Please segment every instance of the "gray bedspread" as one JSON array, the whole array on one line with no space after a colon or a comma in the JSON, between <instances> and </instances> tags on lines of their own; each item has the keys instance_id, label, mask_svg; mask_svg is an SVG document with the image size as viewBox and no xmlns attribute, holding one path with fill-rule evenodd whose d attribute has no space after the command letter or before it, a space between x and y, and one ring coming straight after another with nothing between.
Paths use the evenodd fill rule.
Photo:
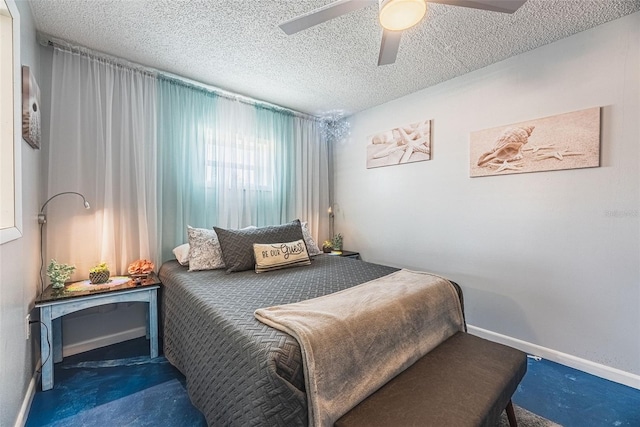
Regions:
<instances>
[{"instance_id":1,"label":"gray bedspread","mask_svg":"<svg viewBox=\"0 0 640 427\"><path fill-rule=\"evenodd\" d=\"M392 273L398 269L335 256L321 255L314 258L310 266L281 270L258 275L252 271L227 274L220 270L193 272L173 261L163 264L159 273L163 286L162 295L164 335L164 352L169 361L185 375L189 394L194 405L202 411L210 426L307 426L307 405L300 347L297 341L289 335L260 323L254 316L254 311L259 308L296 302L342 290Z\"/></svg>"}]
</instances>

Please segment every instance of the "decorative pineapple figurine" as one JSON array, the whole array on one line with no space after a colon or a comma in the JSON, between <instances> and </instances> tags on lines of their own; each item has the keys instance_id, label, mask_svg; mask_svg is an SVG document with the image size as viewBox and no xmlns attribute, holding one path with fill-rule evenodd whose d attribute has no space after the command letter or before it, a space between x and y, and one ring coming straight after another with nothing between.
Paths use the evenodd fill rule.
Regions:
<instances>
[{"instance_id":1,"label":"decorative pineapple figurine","mask_svg":"<svg viewBox=\"0 0 640 427\"><path fill-rule=\"evenodd\" d=\"M108 282L110 276L110 272L108 266L105 262L101 262L101 263L94 267L90 269L89 274L89 279L92 284L103 284Z\"/></svg>"}]
</instances>

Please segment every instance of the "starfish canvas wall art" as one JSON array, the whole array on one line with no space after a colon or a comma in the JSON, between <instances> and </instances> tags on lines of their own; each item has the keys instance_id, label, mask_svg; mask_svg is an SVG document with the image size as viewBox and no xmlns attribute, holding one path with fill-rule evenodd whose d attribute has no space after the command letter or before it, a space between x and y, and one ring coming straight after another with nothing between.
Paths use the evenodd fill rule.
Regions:
<instances>
[{"instance_id":1,"label":"starfish canvas wall art","mask_svg":"<svg viewBox=\"0 0 640 427\"><path fill-rule=\"evenodd\" d=\"M600 159L600 106L587 109L474 132L470 136L470 176L474 177L532 172L594 167L598 167Z\"/></svg>"},{"instance_id":2,"label":"starfish canvas wall art","mask_svg":"<svg viewBox=\"0 0 640 427\"><path fill-rule=\"evenodd\" d=\"M394 165L413 162L423 161L431 159L431 120L424 120L375 134L375 135L368 137L367 154L367 168L371 168Z\"/></svg>"}]
</instances>

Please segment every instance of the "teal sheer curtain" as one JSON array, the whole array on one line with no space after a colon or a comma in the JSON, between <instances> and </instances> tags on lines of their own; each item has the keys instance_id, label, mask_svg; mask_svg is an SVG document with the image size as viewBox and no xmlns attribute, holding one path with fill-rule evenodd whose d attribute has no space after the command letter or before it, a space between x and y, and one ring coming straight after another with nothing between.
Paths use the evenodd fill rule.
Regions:
<instances>
[{"instance_id":1,"label":"teal sheer curtain","mask_svg":"<svg viewBox=\"0 0 640 427\"><path fill-rule=\"evenodd\" d=\"M158 107L158 162L159 228L163 261L172 257L171 251L174 247L187 241L186 231L187 225L203 228L216 226L232 228L278 224L298 218L309 223L312 234L315 238L328 236L328 218L326 211L329 204L329 146L323 132L322 122L284 110L251 104L169 78L159 76L157 89Z\"/></svg>"}]
</instances>

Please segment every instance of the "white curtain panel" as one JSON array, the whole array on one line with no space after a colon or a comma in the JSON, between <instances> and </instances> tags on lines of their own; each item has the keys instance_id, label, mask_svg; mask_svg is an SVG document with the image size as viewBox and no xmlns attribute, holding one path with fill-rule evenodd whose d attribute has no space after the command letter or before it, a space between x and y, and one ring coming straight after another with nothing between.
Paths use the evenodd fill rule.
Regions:
<instances>
[{"instance_id":1,"label":"white curtain panel","mask_svg":"<svg viewBox=\"0 0 640 427\"><path fill-rule=\"evenodd\" d=\"M72 52L56 48L53 53L50 128L48 155L48 197L60 192L75 191L83 194L92 207L86 211L79 197L72 195L61 196L47 205L48 222L45 226L46 255L44 268L51 259L76 265L77 270L73 278L78 280L88 277L88 269L102 261L107 262L113 274L126 274L128 264L139 258L151 259L159 267L160 259L157 236L157 181L156 96L156 78L148 73L126 67L76 51Z\"/></svg>"},{"instance_id":2,"label":"white curtain panel","mask_svg":"<svg viewBox=\"0 0 640 427\"><path fill-rule=\"evenodd\" d=\"M329 170L331 141L327 139L322 123L318 121L310 121L296 116L292 119L293 135L293 140L297 142L293 147L295 173L294 186L295 195L294 202L296 217L309 222L311 234L320 246L324 240L330 239L328 208L330 203L329 194L330 183Z\"/></svg>"}]
</instances>

